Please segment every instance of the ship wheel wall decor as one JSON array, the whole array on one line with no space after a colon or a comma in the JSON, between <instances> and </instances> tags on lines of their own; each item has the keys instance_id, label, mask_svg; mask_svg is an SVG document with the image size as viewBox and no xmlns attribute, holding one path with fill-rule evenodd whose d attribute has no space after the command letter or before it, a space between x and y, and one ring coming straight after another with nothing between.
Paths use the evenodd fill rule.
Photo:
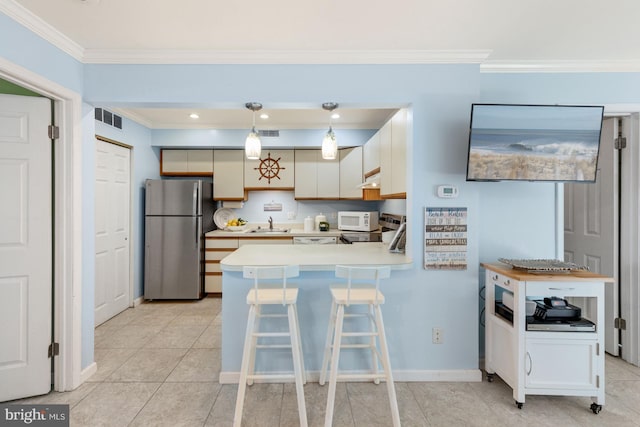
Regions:
<instances>
[{"instance_id":1,"label":"ship wheel wall decor","mask_svg":"<svg viewBox=\"0 0 640 427\"><path fill-rule=\"evenodd\" d=\"M260 159L260 165L253 170L259 170L260 176L259 181L265 178L270 185L272 179L281 179L279 175L280 171L286 169L279 164L281 157L275 159L271 157L271 153L269 152L267 157L263 159Z\"/></svg>"}]
</instances>

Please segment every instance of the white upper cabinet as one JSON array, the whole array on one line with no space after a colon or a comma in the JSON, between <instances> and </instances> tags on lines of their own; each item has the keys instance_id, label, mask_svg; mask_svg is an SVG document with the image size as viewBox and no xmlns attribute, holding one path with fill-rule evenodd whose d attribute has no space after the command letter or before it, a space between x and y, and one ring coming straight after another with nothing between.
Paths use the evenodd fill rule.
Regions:
<instances>
[{"instance_id":1,"label":"white upper cabinet","mask_svg":"<svg viewBox=\"0 0 640 427\"><path fill-rule=\"evenodd\" d=\"M213 193L214 200L232 200L239 201L245 199L244 186L244 150L215 150L214 157Z\"/></svg>"},{"instance_id":2,"label":"white upper cabinet","mask_svg":"<svg viewBox=\"0 0 640 427\"><path fill-rule=\"evenodd\" d=\"M322 158L321 150L295 150L295 199L338 199L340 196L340 159L326 160Z\"/></svg>"},{"instance_id":3,"label":"white upper cabinet","mask_svg":"<svg viewBox=\"0 0 640 427\"><path fill-rule=\"evenodd\" d=\"M273 150L263 149L259 160L250 160L245 158L244 163L244 185L247 190L256 190L273 189L294 190L294 150Z\"/></svg>"},{"instance_id":4,"label":"white upper cabinet","mask_svg":"<svg viewBox=\"0 0 640 427\"><path fill-rule=\"evenodd\" d=\"M380 193L382 198L406 198L406 167L407 123L407 110L401 109L380 130L380 163L381 185Z\"/></svg>"},{"instance_id":5,"label":"white upper cabinet","mask_svg":"<svg viewBox=\"0 0 640 427\"><path fill-rule=\"evenodd\" d=\"M382 195L391 193L392 183L392 152L391 129L391 121L389 121L379 130L380 138L380 191Z\"/></svg>"},{"instance_id":6,"label":"white upper cabinet","mask_svg":"<svg viewBox=\"0 0 640 427\"><path fill-rule=\"evenodd\" d=\"M361 200L363 196L362 188L358 186L363 182L363 146L339 150L340 164L340 177L339 182L341 199L356 199Z\"/></svg>"},{"instance_id":7,"label":"white upper cabinet","mask_svg":"<svg viewBox=\"0 0 640 427\"><path fill-rule=\"evenodd\" d=\"M166 176L210 176L213 171L213 149L195 150L162 149L161 153L161 175Z\"/></svg>"},{"instance_id":8,"label":"white upper cabinet","mask_svg":"<svg viewBox=\"0 0 640 427\"><path fill-rule=\"evenodd\" d=\"M380 137L381 139L380 131L378 131L364 144L363 149L363 165L362 170L365 175L376 173L375 172L380 169Z\"/></svg>"}]
</instances>

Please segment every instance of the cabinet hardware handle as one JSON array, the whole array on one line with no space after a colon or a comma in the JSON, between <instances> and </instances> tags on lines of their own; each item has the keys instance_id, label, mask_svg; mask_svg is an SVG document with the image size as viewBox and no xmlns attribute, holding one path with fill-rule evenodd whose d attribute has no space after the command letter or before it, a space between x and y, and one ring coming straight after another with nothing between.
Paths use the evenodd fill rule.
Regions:
<instances>
[{"instance_id":1,"label":"cabinet hardware handle","mask_svg":"<svg viewBox=\"0 0 640 427\"><path fill-rule=\"evenodd\" d=\"M576 289L574 288L566 288L554 287L550 287L549 290L562 291L572 291Z\"/></svg>"},{"instance_id":2,"label":"cabinet hardware handle","mask_svg":"<svg viewBox=\"0 0 640 427\"><path fill-rule=\"evenodd\" d=\"M532 369L532 360L529 352L526 352L526 357L528 358L529 362L529 369L526 374L528 377L531 373Z\"/></svg>"},{"instance_id":3,"label":"cabinet hardware handle","mask_svg":"<svg viewBox=\"0 0 640 427\"><path fill-rule=\"evenodd\" d=\"M498 279L498 275L496 275L492 277L492 280L496 281Z\"/></svg>"},{"instance_id":4,"label":"cabinet hardware handle","mask_svg":"<svg viewBox=\"0 0 640 427\"><path fill-rule=\"evenodd\" d=\"M510 286L510 280L506 280L504 283L505 285Z\"/></svg>"}]
</instances>

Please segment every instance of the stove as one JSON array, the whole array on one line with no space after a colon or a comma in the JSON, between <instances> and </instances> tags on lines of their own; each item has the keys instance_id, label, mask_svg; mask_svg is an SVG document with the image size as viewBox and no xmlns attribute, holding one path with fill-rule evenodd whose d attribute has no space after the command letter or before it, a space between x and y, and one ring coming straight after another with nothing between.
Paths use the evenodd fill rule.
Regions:
<instances>
[{"instance_id":1,"label":"stove","mask_svg":"<svg viewBox=\"0 0 640 427\"><path fill-rule=\"evenodd\" d=\"M340 237L341 243L349 244L356 243L382 242L382 236L380 232L350 232L348 233L342 233Z\"/></svg>"}]
</instances>

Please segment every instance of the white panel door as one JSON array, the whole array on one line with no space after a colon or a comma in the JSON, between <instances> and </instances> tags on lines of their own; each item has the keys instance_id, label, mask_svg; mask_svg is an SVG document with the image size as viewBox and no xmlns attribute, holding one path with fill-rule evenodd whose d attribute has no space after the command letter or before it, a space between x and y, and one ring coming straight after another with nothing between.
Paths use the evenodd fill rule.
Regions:
<instances>
[{"instance_id":1,"label":"white panel door","mask_svg":"<svg viewBox=\"0 0 640 427\"><path fill-rule=\"evenodd\" d=\"M44 98L0 95L0 402L30 396L48 393L51 387L51 362L48 356L48 347L51 342L52 262L52 213L51 142L46 131L51 119L51 101Z\"/></svg>"},{"instance_id":2,"label":"white panel door","mask_svg":"<svg viewBox=\"0 0 640 427\"><path fill-rule=\"evenodd\" d=\"M96 247L95 262L95 327L123 311L130 305L130 244L129 240L130 228L130 149L96 139L95 205L95 243Z\"/></svg>"},{"instance_id":3,"label":"white panel door","mask_svg":"<svg viewBox=\"0 0 640 427\"><path fill-rule=\"evenodd\" d=\"M618 153L614 146L614 140L617 136L617 118L607 118L603 123L598 163L597 181L593 184L578 183L565 185L565 260L588 266L591 271L615 278L617 282L613 285L607 284L605 290L605 350L616 357L619 353L619 342L618 331L614 327L614 320L618 315L618 249L619 227L618 172ZM582 300L575 303L581 306L587 317L596 310L592 300Z\"/></svg>"}]
</instances>

